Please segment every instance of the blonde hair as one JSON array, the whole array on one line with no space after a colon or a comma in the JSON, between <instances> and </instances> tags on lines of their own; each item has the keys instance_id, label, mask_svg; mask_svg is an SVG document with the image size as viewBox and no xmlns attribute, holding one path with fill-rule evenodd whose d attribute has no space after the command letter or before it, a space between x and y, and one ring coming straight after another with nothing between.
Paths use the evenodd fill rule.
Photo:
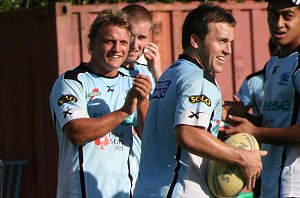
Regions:
<instances>
[{"instance_id":1,"label":"blonde hair","mask_svg":"<svg viewBox=\"0 0 300 198\"><path fill-rule=\"evenodd\" d=\"M100 11L98 15L91 25L90 30L88 36L89 40L88 49L90 53L93 51L93 46L99 32L104 30L107 26L111 25L119 27L125 29L129 34L130 35L131 34L131 30L130 25L128 19L128 15L124 12L117 8L110 8Z\"/></svg>"}]
</instances>

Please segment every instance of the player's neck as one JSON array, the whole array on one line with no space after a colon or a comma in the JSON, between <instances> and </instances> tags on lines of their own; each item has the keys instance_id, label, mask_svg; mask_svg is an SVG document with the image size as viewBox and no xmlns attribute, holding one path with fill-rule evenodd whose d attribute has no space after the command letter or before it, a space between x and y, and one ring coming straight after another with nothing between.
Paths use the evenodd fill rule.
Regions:
<instances>
[{"instance_id":1,"label":"player's neck","mask_svg":"<svg viewBox=\"0 0 300 198\"><path fill-rule=\"evenodd\" d=\"M200 57L194 50L190 49L185 49L187 50L184 50L183 54L185 54L185 55L190 57L191 58L204 70L206 70L205 66L201 58Z\"/></svg>"},{"instance_id":2,"label":"player's neck","mask_svg":"<svg viewBox=\"0 0 300 198\"><path fill-rule=\"evenodd\" d=\"M130 62L124 62L122 65L122 67L130 69L133 69L134 67L134 62L128 63Z\"/></svg>"},{"instance_id":3,"label":"player's neck","mask_svg":"<svg viewBox=\"0 0 300 198\"><path fill-rule=\"evenodd\" d=\"M112 69L108 67L102 67L90 61L91 62L89 62L85 65L94 73L101 76L112 77L114 77L118 75L118 69Z\"/></svg>"},{"instance_id":4,"label":"player's neck","mask_svg":"<svg viewBox=\"0 0 300 198\"><path fill-rule=\"evenodd\" d=\"M290 54L296 50L300 48L300 42L293 42L295 43L291 43L287 45L281 46L280 47L280 56L286 56Z\"/></svg>"}]
</instances>

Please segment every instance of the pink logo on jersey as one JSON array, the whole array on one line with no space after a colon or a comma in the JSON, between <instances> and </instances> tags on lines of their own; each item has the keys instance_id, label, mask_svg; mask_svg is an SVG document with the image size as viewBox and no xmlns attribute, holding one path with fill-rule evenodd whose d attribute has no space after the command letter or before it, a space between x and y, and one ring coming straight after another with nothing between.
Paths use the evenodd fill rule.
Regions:
<instances>
[{"instance_id":1,"label":"pink logo on jersey","mask_svg":"<svg viewBox=\"0 0 300 198\"><path fill-rule=\"evenodd\" d=\"M91 91L94 92L99 92L99 89L97 88L95 88Z\"/></svg>"},{"instance_id":2,"label":"pink logo on jersey","mask_svg":"<svg viewBox=\"0 0 300 198\"><path fill-rule=\"evenodd\" d=\"M95 139L95 144L100 147L101 150L104 150L104 147L108 145L109 143L109 141L107 137L105 136L101 138L100 138L96 140Z\"/></svg>"}]
</instances>

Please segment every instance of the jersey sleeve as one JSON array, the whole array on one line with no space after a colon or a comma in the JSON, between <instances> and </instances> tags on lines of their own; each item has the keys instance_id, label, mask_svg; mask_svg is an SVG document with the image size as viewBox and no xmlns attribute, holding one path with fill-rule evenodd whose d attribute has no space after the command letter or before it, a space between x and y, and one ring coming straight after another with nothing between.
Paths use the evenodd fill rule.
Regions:
<instances>
[{"instance_id":1,"label":"jersey sleeve","mask_svg":"<svg viewBox=\"0 0 300 198\"><path fill-rule=\"evenodd\" d=\"M74 119L84 118L88 118L89 116L87 112L87 105L85 93L84 88L80 82L74 80L68 79L64 79L62 75L56 82L53 87L50 97L50 103L52 110L55 115L58 122L61 128L67 123Z\"/></svg>"},{"instance_id":2,"label":"jersey sleeve","mask_svg":"<svg viewBox=\"0 0 300 198\"><path fill-rule=\"evenodd\" d=\"M240 99L242 103L246 106L252 106L253 104L252 95L253 93L249 86L248 81L249 80L245 79L242 84L237 94L237 95Z\"/></svg>"},{"instance_id":3,"label":"jersey sleeve","mask_svg":"<svg viewBox=\"0 0 300 198\"><path fill-rule=\"evenodd\" d=\"M176 108L175 119L175 126L182 124L194 126L198 126L203 127L207 130L209 126L213 110L214 112L215 101L220 95L219 91L214 84L208 82L205 78L201 78L198 73L198 75L186 76L178 82L178 92L179 96Z\"/></svg>"}]
</instances>

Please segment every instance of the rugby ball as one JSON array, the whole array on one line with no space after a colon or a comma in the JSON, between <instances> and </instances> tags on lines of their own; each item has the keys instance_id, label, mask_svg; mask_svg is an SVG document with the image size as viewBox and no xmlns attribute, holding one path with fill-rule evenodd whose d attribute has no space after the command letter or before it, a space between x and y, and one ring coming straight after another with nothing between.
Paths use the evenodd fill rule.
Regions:
<instances>
[{"instance_id":1,"label":"rugby ball","mask_svg":"<svg viewBox=\"0 0 300 198\"><path fill-rule=\"evenodd\" d=\"M246 184L246 181L240 169L237 165L216 161L210 161L208 169L208 173L207 180L208 186L212 194L217 197L230 197L238 195L242 191ZM240 133L235 135L234 135L229 138L225 140L225 143L229 144L235 147L248 150L259 150L259 145L255 138L251 135L247 133Z\"/></svg>"}]
</instances>

